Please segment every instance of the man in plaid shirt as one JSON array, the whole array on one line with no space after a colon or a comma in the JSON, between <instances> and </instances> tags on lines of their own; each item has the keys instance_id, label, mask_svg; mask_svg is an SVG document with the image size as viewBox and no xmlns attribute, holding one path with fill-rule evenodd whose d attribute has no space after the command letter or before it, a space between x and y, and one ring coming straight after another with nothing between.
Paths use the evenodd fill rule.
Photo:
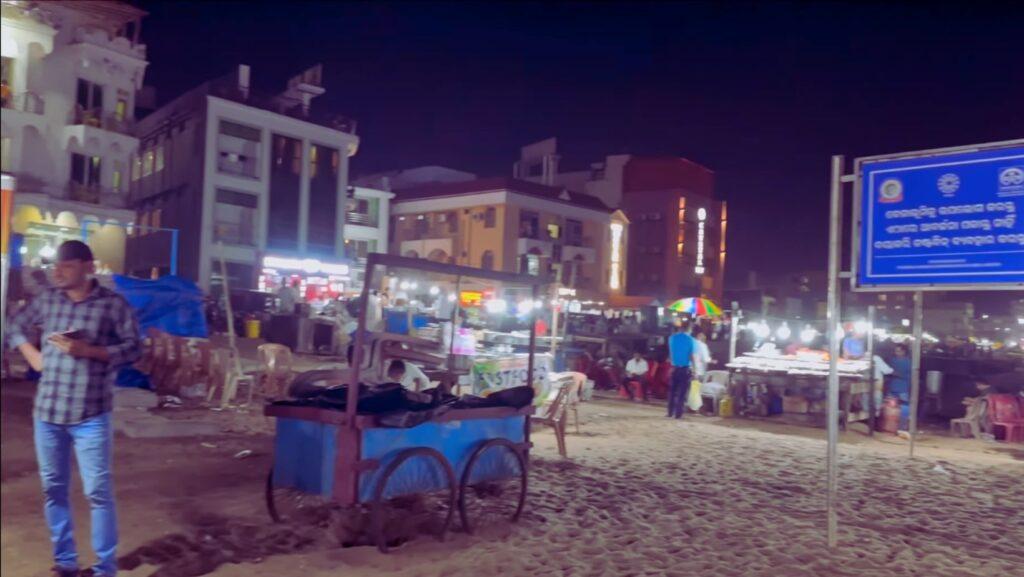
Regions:
<instances>
[{"instance_id":1,"label":"man in plaid shirt","mask_svg":"<svg viewBox=\"0 0 1024 577\"><path fill-rule=\"evenodd\" d=\"M42 373L34 403L34 440L45 497L45 516L50 529L56 564L54 572L58 577L89 576L113 577L116 572L117 525L113 498L111 460L113 435L111 426L112 390L118 367L135 362L140 354L138 326L129 305L121 296L99 285L91 276L94 271L93 256L88 246L79 241L67 241L59 247L54 274L54 287L42 293L12 318L8 326L10 346L18 348L32 367ZM71 450L75 455L91 510L92 546L99 561L92 569L79 573L68 494ZM26 337L32 327L41 327L44 335L42 352Z\"/></svg>"}]
</instances>

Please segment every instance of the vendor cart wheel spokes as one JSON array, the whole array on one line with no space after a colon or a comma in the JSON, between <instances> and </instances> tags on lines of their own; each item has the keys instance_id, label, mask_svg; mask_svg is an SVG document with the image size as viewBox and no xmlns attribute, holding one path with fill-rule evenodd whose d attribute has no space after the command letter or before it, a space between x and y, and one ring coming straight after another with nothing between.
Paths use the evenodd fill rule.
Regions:
<instances>
[{"instance_id":1,"label":"vendor cart wheel spokes","mask_svg":"<svg viewBox=\"0 0 1024 577\"><path fill-rule=\"evenodd\" d=\"M299 521L315 524L326 522L331 502L320 495L305 493L293 488L283 487L275 487L273 479L273 465L267 475L265 498L268 514L275 523L281 523Z\"/></svg>"},{"instance_id":2,"label":"vendor cart wheel spokes","mask_svg":"<svg viewBox=\"0 0 1024 577\"><path fill-rule=\"evenodd\" d=\"M478 528L493 522L518 521L524 507L528 485L527 462L523 452L508 439L498 438L483 442L472 454L463 473L459 490L459 512L464 530L471 534Z\"/></svg>"},{"instance_id":3,"label":"vendor cart wheel spokes","mask_svg":"<svg viewBox=\"0 0 1024 577\"><path fill-rule=\"evenodd\" d=\"M439 540L443 540L452 520L456 505L458 487L453 468L443 454L433 448L417 447L402 451L382 472L375 490L372 511L372 525L373 535L379 550L383 553L388 553L388 521L398 522L419 532L434 532ZM440 469L441 479L426 479L425 470L413 471L413 459L419 461L420 465L434 461ZM424 488L424 483L442 481L448 486L442 488Z\"/></svg>"}]
</instances>

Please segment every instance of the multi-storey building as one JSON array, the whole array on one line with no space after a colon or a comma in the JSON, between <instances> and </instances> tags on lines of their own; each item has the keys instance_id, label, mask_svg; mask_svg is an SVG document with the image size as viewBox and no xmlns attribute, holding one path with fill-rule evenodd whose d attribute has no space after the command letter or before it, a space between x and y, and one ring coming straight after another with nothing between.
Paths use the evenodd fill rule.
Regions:
<instances>
[{"instance_id":1,"label":"multi-storey building","mask_svg":"<svg viewBox=\"0 0 1024 577\"><path fill-rule=\"evenodd\" d=\"M627 295L656 297L664 302L683 297L705 296L718 301L722 298L726 247L726 204L715 197L712 171L682 157L643 157L623 154L612 155L581 170L563 170L555 138L522 147L520 160L513 167L514 176L533 182L564 188L601 199L607 205L621 210L632 224L626 278Z\"/></svg>"},{"instance_id":2,"label":"multi-storey building","mask_svg":"<svg viewBox=\"0 0 1024 577\"><path fill-rule=\"evenodd\" d=\"M19 254L30 265L50 257L61 240L81 237L84 228L102 270L123 271L126 236L134 215L127 205L128 175L139 141L132 133L137 90L141 89L146 66L146 47L139 42L140 24L146 13L128 4L111 1L69 1L35 2L5 0L0 6L2 34L2 147L2 171L15 180L15 205L12 222Z\"/></svg>"},{"instance_id":3,"label":"multi-storey building","mask_svg":"<svg viewBox=\"0 0 1024 577\"><path fill-rule=\"evenodd\" d=\"M349 291L353 281L346 258L345 237L349 158L356 153L359 144L353 121L337 115L317 113L311 106L313 98L324 93L319 65L290 80L284 93L264 96L250 89L250 67L243 65L228 77L205 83L166 104L139 122L141 166L132 167L132 199L139 216L139 233L129 243L129 261L133 272L146 274L153 266L168 270L174 255L166 229L179 230L176 253L179 274L196 280L205 290L221 283L221 260L234 288L271 288L292 278L313 276L336 292Z\"/></svg>"},{"instance_id":4,"label":"multi-storey building","mask_svg":"<svg viewBox=\"0 0 1024 577\"><path fill-rule=\"evenodd\" d=\"M390 251L400 255L487 269L534 274L560 273L562 285L578 290L580 297L604 298L623 292L628 221L621 212L611 210L597 198L563 189L509 178L500 177L425 185L396 191L392 212Z\"/></svg>"}]
</instances>

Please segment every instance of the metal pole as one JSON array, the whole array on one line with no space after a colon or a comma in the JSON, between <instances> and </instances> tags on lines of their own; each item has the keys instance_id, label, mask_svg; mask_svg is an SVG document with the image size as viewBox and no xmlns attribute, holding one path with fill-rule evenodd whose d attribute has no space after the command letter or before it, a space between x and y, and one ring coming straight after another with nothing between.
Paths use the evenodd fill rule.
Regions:
<instances>
[{"instance_id":1,"label":"metal pole","mask_svg":"<svg viewBox=\"0 0 1024 577\"><path fill-rule=\"evenodd\" d=\"M875 305L869 305L868 310L868 322L869 328L867 336L867 354L869 361L868 371L869 395L868 404L869 416L868 420L869 426L869 437L874 435L876 424L876 411L877 411L875 390L876 384L875 380L874 343L874 328L876 313L876 309Z\"/></svg>"},{"instance_id":2,"label":"metal pole","mask_svg":"<svg viewBox=\"0 0 1024 577\"><path fill-rule=\"evenodd\" d=\"M730 363L735 359L736 355L739 322L742 317L742 311L740 311L738 302L734 301L733 300L732 305L730 328L729 361Z\"/></svg>"},{"instance_id":3,"label":"metal pole","mask_svg":"<svg viewBox=\"0 0 1024 577\"><path fill-rule=\"evenodd\" d=\"M910 457L914 456L917 428L917 419L920 391L920 372L923 316L923 295L921 291L915 291L914 298L913 339L911 365L911 392L909 421L910 431Z\"/></svg>"},{"instance_id":4,"label":"metal pole","mask_svg":"<svg viewBox=\"0 0 1024 577\"><path fill-rule=\"evenodd\" d=\"M830 214L827 328L829 339L829 368L827 398L827 539L828 547L833 548L837 545L837 524L836 501L838 477L837 472L838 412L839 392L838 358L840 353L840 338L837 333L839 328L840 301L839 273L841 254L842 211L842 176L844 165L844 158L841 154L832 156L830 187Z\"/></svg>"},{"instance_id":5,"label":"metal pole","mask_svg":"<svg viewBox=\"0 0 1024 577\"><path fill-rule=\"evenodd\" d=\"M172 242L170 260L170 273L173 277L177 275L178 247L179 233L178 229L172 229Z\"/></svg>"},{"instance_id":6,"label":"metal pole","mask_svg":"<svg viewBox=\"0 0 1024 577\"><path fill-rule=\"evenodd\" d=\"M535 306L530 309L530 313L528 317L528 322L530 323L529 336L529 347L527 377L527 386L533 387L534 385L535 350L536 344L536 321L538 310ZM531 298L534 303L537 301L539 285L533 285L531 288Z\"/></svg>"},{"instance_id":7,"label":"metal pole","mask_svg":"<svg viewBox=\"0 0 1024 577\"><path fill-rule=\"evenodd\" d=\"M371 254L367 261L364 279L364 285L361 295L361 304L358 316L356 334L353 346L354 347L349 374L348 388L346 398L346 414L347 424L351 430L356 428L355 419L359 394L358 387L361 370L364 358L364 348L367 341L367 331L366 324L371 287L373 286L376 269L376 259Z\"/></svg>"}]
</instances>

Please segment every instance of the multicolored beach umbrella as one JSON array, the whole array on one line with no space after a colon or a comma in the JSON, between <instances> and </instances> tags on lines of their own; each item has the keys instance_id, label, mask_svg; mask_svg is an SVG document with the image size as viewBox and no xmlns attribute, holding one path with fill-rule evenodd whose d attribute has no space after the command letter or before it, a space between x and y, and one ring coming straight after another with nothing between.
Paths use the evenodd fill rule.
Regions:
<instances>
[{"instance_id":1,"label":"multicolored beach umbrella","mask_svg":"<svg viewBox=\"0 0 1024 577\"><path fill-rule=\"evenodd\" d=\"M714 303L711 300L703 298L684 298L671 303L667 308L675 312L688 313L696 317L717 317L722 315L722 310Z\"/></svg>"}]
</instances>

